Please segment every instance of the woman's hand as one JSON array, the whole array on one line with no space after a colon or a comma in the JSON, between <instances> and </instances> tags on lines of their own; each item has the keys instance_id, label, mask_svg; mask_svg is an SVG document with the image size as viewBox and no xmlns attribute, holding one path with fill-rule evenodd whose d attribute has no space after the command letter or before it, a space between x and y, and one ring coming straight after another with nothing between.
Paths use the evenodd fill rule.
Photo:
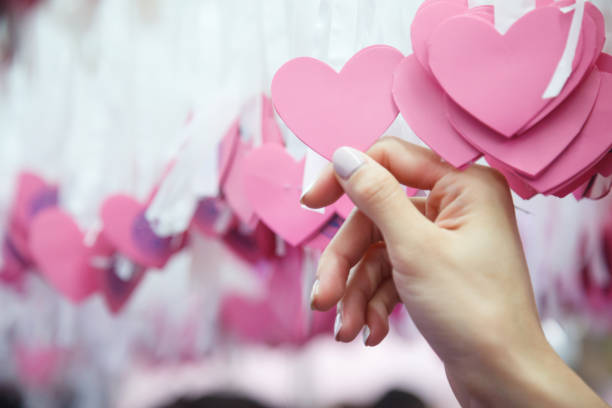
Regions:
<instances>
[{"instance_id":1,"label":"woman's hand","mask_svg":"<svg viewBox=\"0 0 612 408\"><path fill-rule=\"evenodd\" d=\"M334 155L333 164L304 196L301 202L312 208L326 207L346 192L358 208L346 221L322 255L312 296L312 308L326 310L340 303L336 334L338 341L352 341L364 327L364 342L371 347L380 343L388 333L390 313L399 301L404 304L418 328L444 363L451 386L463 406L498 406L504 403L509 406L560 406L558 397L570 406L584 406L586 400L605 406L553 352L542 332L527 268L515 220L513 202L505 179L495 170L475 165L463 171L457 171L430 151L394 138L383 138L365 154L350 148L341 148ZM408 198L401 185L431 191L427 198ZM567 387L584 391L571 394L568 400Z\"/></svg>"}]
</instances>

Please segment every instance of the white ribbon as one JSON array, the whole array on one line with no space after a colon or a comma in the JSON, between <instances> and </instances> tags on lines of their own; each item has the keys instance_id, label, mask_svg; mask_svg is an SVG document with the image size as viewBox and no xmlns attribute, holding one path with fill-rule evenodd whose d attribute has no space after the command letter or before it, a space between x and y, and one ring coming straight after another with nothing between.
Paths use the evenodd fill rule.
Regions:
<instances>
[{"instance_id":1,"label":"white ribbon","mask_svg":"<svg viewBox=\"0 0 612 408\"><path fill-rule=\"evenodd\" d=\"M585 0L576 0L575 11L572 20L565 49L563 53L550 83L542 96L544 99L557 97L563 89L572 72L572 66L576 53L584 16ZM571 11L571 7L563 11Z\"/></svg>"}]
</instances>

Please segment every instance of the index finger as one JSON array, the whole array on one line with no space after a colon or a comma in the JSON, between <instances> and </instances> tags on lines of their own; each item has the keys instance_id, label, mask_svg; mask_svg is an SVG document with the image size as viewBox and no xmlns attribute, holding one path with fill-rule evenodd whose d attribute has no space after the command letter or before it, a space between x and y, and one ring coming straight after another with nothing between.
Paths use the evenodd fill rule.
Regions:
<instances>
[{"instance_id":1,"label":"index finger","mask_svg":"<svg viewBox=\"0 0 612 408\"><path fill-rule=\"evenodd\" d=\"M431 150L424 148L394 137L383 137L368 150L367 154L384 167L402 184L414 188L425 190L432 190L435 185L441 178L450 173L457 171L451 165L445 162ZM344 192L337 180L332 165L328 165L312 187L303 196L300 202L311 208L322 208L334 203Z\"/></svg>"}]
</instances>

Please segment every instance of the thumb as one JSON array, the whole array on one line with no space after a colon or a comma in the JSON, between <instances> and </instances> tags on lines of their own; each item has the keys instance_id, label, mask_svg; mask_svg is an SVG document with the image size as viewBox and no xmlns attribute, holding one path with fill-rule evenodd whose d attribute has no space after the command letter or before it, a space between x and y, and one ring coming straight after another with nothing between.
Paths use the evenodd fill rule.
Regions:
<instances>
[{"instance_id":1,"label":"thumb","mask_svg":"<svg viewBox=\"0 0 612 408\"><path fill-rule=\"evenodd\" d=\"M357 207L375 223L387 241L396 242L404 242L412 237L422 237L422 233L431 226L427 220L412 203L398 181L387 169L367 155L355 149L348 147L340 147L334 154L332 159L334 168L338 181L346 193Z\"/></svg>"}]
</instances>

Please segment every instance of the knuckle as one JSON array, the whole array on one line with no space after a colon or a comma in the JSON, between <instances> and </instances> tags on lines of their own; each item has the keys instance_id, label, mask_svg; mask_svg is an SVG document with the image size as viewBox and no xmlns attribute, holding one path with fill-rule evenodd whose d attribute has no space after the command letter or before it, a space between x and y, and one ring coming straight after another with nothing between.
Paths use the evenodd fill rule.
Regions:
<instances>
[{"instance_id":1,"label":"knuckle","mask_svg":"<svg viewBox=\"0 0 612 408\"><path fill-rule=\"evenodd\" d=\"M367 173L365 173L359 175L356 179L353 187L354 193L364 201L370 205L383 206L394 196L394 185L380 175Z\"/></svg>"}]
</instances>

